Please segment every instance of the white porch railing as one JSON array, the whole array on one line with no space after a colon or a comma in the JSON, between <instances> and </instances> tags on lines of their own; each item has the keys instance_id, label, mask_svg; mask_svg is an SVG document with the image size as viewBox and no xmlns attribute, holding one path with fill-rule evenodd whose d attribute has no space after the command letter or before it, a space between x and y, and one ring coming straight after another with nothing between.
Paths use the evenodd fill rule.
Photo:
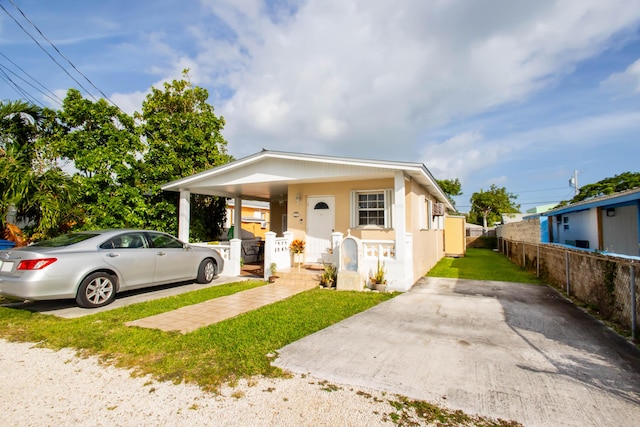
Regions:
<instances>
[{"instance_id":1,"label":"white porch railing","mask_svg":"<svg viewBox=\"0 0 640 427\"><path fill-rule=\"evenodd\" d=\"M376 260L380 260L382 262L389 260L395 260L396 258L395 241L391 240L362 240L363 250L363 258L366 259L372 258Z\"/></svg>"},{"instance_id":2,"label":"white porch railing","mask_svg":"<svg viewBox=\"0 0 640 427\"><path fill-rule=\"evenodd\" d=\"M223 270L218 272L220 276L239 276L241 273L241 241L238 239L233 239L227 243L209 244L211 243L191 243L192 246L206 247L207 248L217 250L220 254L224 261Z\"/></svg>"},{"instance_id":3,"label":"white porch railing","mask_svg":"<svg viewBox=\"0 0 640 427\"><path fill-rule=\"evenodd\" d=\"M283 237L277 238L275 232L267 232L265 236L264 263L264 278L266 281L271 274L270 268L272 264L275 264L277 270L283 270L291 267L291 262L290 245L293 240L293 232L284 232Z\"/></svg>"},{"instance_id":4,"label":"white porch railing","mask_svg":"<svg viewBox=\"0 0 640 427\"><path fill-rule=\"evenodd\" d=\"M396 256L398 252L395 240L362 240L362 253L361 262L358 269L365 277L370 277L375 273L379 260L385 269L389 290L407 291L413 283L413 255L412 247L413 243L411 233L407 233L404 240L406 259L400 259ZM293 232L285 232L283 237L276 237L276 233L267 231L264 243L264 277L266 281L271 274L270 269L271 264L275 263L277 270L281 271L290 268L292 259L289 248L293 238ZM232 239L228 244L222 243L218 244L196 243L192 245L206 247L218 250L225 261L224 270L218 273L223 276L239 276L241 272L241 263L243 242L239 239ZM339 269L340 251L340 245L343 239L343 234L335 231L332 235L333 248L332 261Z\"/></svg>"},{"instance_id":5,"label":"white porch railing","mask_svg":"<svg viewBox=\"0 0 640 427\"><path fill-rule=\"evenodd\" d=\"M358 269L364 277L369 277L373 276L377 269L379 260L385 271L388 284L388 289L393 290L405 291L409 289L413 283L413 253L412 249L413 241L412 233L406 233L404 241L404 253L408 255L401 259L397 257L398 252L397 242L393 240L371 240L361 239L362 249L362 255ZM344 235L339 232L332 233L333 258L333 263L339 267L340 253L340 248Z\"/></svg>"}]
</instances>

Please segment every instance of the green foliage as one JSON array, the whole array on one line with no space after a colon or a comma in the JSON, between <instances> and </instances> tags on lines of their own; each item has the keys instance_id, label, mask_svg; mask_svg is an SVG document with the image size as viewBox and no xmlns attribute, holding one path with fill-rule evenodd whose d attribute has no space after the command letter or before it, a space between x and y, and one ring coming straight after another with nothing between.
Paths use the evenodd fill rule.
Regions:
<instances>
[{"instance_id":1,"label":"green foliage","mask_svg":"<svg viewBox=\"0 0 640 427\"><path fill-rule=\"evenodd\" d=\"M397 411L394 413L390 413L389 417L399 426L435 425L440 427L451 426L475 426L498 427L521 427L522 425L517 422L465 414L465 413L459 410L453 410L441 407L428 402L415 400L410 399L404 396L397 396L397 400L389 400L390 405Z\"/></svg>"},{"instance_id":2,"label":"green foliage","mask_svg":"<svg viewBox=\"0 0 640 427\"><path fill-rule=\"evenodd\" d=\"M58 234L69 229L86 229L127 227L156 229L176 234L179 193L161 191L160 186L166 183L228 162L233 159L226 152L226 142L221 134L225 119L216 117L212 106L207 103L208 94L205 89L194 87L185 79L164 84L164 90L153 89L142 106L142 111L132 117L102 99L95 102L83 98L80 92L74 89L69 90L60 111L44 110L23 102L0 102L0 214L3 221L10 206L17 207L19 217L30 221L30 234L37 238ZM191 201L191 240L210 240L218 237L225 219L225 199L193 194ZM70 176L59 165L63 165L74 174Z\"/></svg>"},{"instance_id":3,"label":"green foliage","mask_svg":"<svg viewBox=\"0 0 640 427\"><path fill-rule=\"evenodd\" d=\"M78 212L79 222L75 227L88 229L129 227L140 228L145 226L146 205L142 190L138 185L140 172L140 161L137 156L143 149L133 118L101 99L95 102L83 98L78 90L70 89L57 116L58 126L51 126L54 130L48 138L57 155L62 159L72 164L77 171L74 175L73 181L80 194L80 203L82 211Z\"/></svg>"},{"instance_id":4,"label":"green foliage","mask_svg":"<svg viewBox=\"0 0 640 427\"><path fill-rule=\"evenodd\" d=\"M0 223L2 227L10 207L16 208L16 218L30 221L34 224L32 232L42 236L53 234L65 223L67 214L75 201L76 190L71 184L68 177L57 164L56 160L41 137L44 131L46 121L52 114L50 110L43 110L36 106L20 101L14 102L0 102Z\"/></svg>"},{"instance_id":5,"label":"green foliage","mask_svg":"<svg viewBox=\"0 0 640 427\"><path fill-rule=\"evenodd\" d=\"M337 281L337 266L333 264L329 263L325 263L323 266L323 273L321 276L320 283L321 285L329 288L335 286Z\"/></svg>"},{"instance_id":6,"label":"green foliage","mask_svg":"<svg viewBox=\"0 0 640 427\"><path fill-rule=\"evenodd\" d=\"M179 198L177 193L161 192L160 185L230 162L233 158L225 152L227 143L221 133L225 123L224 118L215 116L213 107L207 103L208 95L206 89L195 87L187 80L187 69L183 79L164 84L164 91L154 88L143 103L141 112L135 114L135 118L141 122L140 131L146 142L146 150L143 157L141 181L149 200L148 213L151 227L174 233L177 231L177 206ZM225 218L225 200L201 195L192 195L191 206L191 239L208 240L218 237Z\"/></svg>"},{"instance_id":7,"label":"green foliage","mask_svg":"<svg viewBox=\"0 0 640 427\"><path fill-rule=\"evenodd\" d=\"M461 184L458 178L454 179L450 179L436 180L441 189L442 189L449 198L453 206L455 207L455 202L453 199L454 196L459 196L463 194Z\"/></svg>"},{"instance_id":8,"label":"green foliage","mask_svg":"<svg viewBox=\"0 0 640 427\"><path fill-rule=\"evenodd\" d=\"M486 228L488 225L501 221L501 214L506 213L519 213L520 205L515 204L516 195L510 193L503 187L498 187L493 183L488 191L483 191L482 189L478 192L472 194L470 201L472 206L467 221L471 223L482 225Z\"/></svg>"},{"instance_id":9,"label":"green foliage","mask_svg":"<svg viewBox=\"0 0 640 427\"><path fill-rule=\"evenodd\" d=\"M377 268L372 277L370 277L370 281L374 284L382 284L386 283L386 279L385 276L386 272L384 268L384 263L381 264L379 260L377 262Z\"/></svg>"},{"instance_id":10,"label":"green foliage","mask_svg":"<svg viewBox=\"0 0 640 427\"><path fill-rule=\"evenodd\" d=\"M624 172L624 173L610 177L604 179L595 183L585 185L579 189L579 193L570 200L560 202L559 206L575 203L597 197L611 194L635 188L640 187L640 172Z\"/></svg>"}]
</instances>

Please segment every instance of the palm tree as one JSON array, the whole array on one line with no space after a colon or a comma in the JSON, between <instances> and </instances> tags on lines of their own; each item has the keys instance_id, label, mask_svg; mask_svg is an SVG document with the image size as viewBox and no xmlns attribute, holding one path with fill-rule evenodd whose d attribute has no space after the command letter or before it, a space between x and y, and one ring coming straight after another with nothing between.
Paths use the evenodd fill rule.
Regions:
<instances>
[{"instance_id":1,"label":"palm tree","mask_svg":"<svg viewBox=\"0 0 640 427\"><path fill-rule=\"evenodd\" d=\"M34 231L44 235L57 228L66 211L65 206L73 199L73 191L68 177L55 163L55 159L48 158L39 140L42 135L43 111L40 107L21 101L0 102L0 224L6 229L6 219L10 208L15 208L18 217L30 221L34 226Z\"/></svg>"}]
</instances>

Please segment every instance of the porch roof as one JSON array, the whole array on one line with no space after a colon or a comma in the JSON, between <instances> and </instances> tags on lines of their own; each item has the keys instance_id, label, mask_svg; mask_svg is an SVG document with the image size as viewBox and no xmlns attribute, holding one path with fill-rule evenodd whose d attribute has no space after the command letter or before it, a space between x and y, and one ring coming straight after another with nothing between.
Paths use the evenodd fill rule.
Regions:
<instances>
[{"instance_id":1,"label":"porch roof","mask_svg":"<svg viewBox=\"0 0 640 427\"><path fill-rule=\"evenodd\" d=\"M423 163L362 159L264 150L253 155L162 185L164 191L188 191L192 193L230 198L239 197L245 199L268 201L279 201L287 194L289 185L296 184L392 178L397 171L401 171L424 187L449 209L454 210L451 202Z\"/></svg>"}]
</instances>

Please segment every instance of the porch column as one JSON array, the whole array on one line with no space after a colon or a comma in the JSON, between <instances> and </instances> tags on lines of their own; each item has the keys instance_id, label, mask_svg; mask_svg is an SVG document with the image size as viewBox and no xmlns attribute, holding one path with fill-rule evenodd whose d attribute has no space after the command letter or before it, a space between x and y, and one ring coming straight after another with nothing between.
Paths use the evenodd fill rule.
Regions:
<instances>
[{"instance_id":1,"label":"porch column","mask_svg":"<svg viewBox=\"0 0 640 427\"><path fill-rule=\"evenodd\" d=\"M186 243L189 243L190 214L190 191L181 190L180 193L179 209L178 232L178 239Z\"/></svg>"},{"instance_id":2,"label":"porch column","mask_svg":"<svg viewBox=\"0 0 640 427\"><path fill-rule=\"evenodd\" d=\"M234 234L234 238L240 239L242 238L241 234L242 226L242 199L239 197L235 197L234 202L234 215L233 222Z\"/></svg>"},{"instance_id":3,"label":"porch column","mask_svg":"<svg viewBox=\"0 0 640 427\"><path fill-rule=\"evenodd\" d=\"M410 257L413 256L411 248L407 247L406 240L406 217L405 186L405 177L403 171L397 171L394 176L394 197L393 220L393 227L395 231L395 242L396 258L402 266L401 271L402 277L396 287L401 288L399 290L407 290L412 283L413 276L413 272L411 268L412 263Z\"/></svg>"}]
</instances>

